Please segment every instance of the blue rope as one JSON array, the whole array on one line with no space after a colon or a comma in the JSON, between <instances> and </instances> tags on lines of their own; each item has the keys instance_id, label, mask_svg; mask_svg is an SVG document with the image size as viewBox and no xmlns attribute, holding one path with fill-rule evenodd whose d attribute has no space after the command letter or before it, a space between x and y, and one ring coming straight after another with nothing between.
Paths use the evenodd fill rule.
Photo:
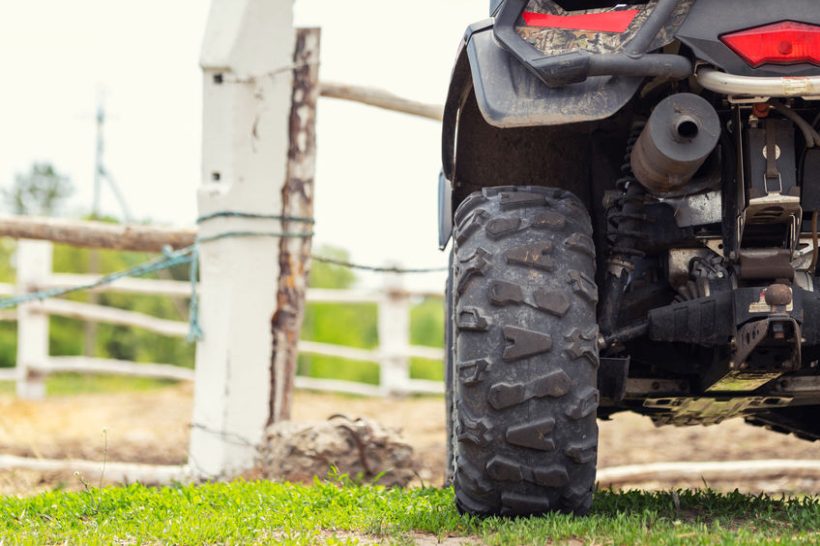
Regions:
<instances>
[{"instance_id":1,"label":"blue rope","mask_svg":"<svg viewBox=\"0 0 820 546\"><path fill-rule=\"evenodd\" d=\"M189 270L189 279L191 290L191 294L189 302L189 330L187 340L192 343L203 339L203 333L199 319L199 297L197 289L199 264L199 243L195 242L192 246L191 260Z\"/></svg>"},{"instance_id":2,"label":"blue rope","mask_svg":"<svg viewBox=\"0 0 820 546\"><path fill-rule=\"evenodd\" d=\"M0 309L7 309L18 305L61 296L80 291L89 290L110 284L126 277L138 277L180 265L192 263L194 253L193 246L174 251L169 248L163 250L163 258L152 260L122 271L103 276L93 282L74 287L54 288L28 293L8 298L0 299Z\"/></svg>"},{"instance_id":3,"label":"blue rope","mask_svg":"<svg viewBox=\"0 0 820 546\"><path fill-rule=\"evenodd\" d=\"M194 342L202 339L203 333L199 319L199 300L197 290L197 284L199 268L200 243L230 238L245 237L310 237L312 233L238 232L228 232L221 234L200 238L192 245L178 250L172 250L170 247L163 249L163 257L146 262L125 270L105 275L93 282L73 287L51 288L0 299L0 309L8 309L19 305L67 295L72 293L90 290L113 283L124 278L143 276L180 265L189 265L189 279L191 286L191 294L189 306L189 329L188 340Z\"/></svg>"}]
</instances>

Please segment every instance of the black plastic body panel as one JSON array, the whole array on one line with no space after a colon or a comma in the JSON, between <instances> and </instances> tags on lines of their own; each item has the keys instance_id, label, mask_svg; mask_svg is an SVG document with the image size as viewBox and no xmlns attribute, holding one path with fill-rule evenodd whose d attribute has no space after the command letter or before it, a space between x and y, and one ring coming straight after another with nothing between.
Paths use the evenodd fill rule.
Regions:
<instances>
[{"instance_id":1,"label":"black plastic body panel","mask_svg":"<svg viewBox=\"0 0 820 546\"><path fill-rule=\"evenodd\" d=\"M615 114L628 103L641 84L642 78L611 77L607 76L593 77L582 83L560 88L549 88L495 40L491 27L470 33L467 49L474 87L480 110L487 122L499 128L559 125L605 119Z\"/></svg>"},{"instance_id":2,"label":"black plastic body panel","mask_svg":"<svg viewBox=\"0 0 820 546\"><path fill-rule=\"evenodd\" d=\"M452 234L453 228L453 213L452 200L453 192L451 183L446 177L443 171L439 174L438 193L438 215L439 223L438 227L439 243L439 249L444 251Z\"/></svg>"},{"instance_id":3,"label":"black plastic body panel","mask_svg":"<svg viewBox=\"0 0 820 546\"><path fill-rule=\"evenodd\" d=\"M471 71L466 51L466 38L460 42L449 85L448 92L444 107L444 113L442 123L442 168L444 176L453 182L455 174L454 169L457 129L461 109L472 89Z\"/></svg>"},{"instance_id":4,"label":"black plastic body panel","mask_svg":"<svg viewBox=\"0 0 820 546\"><path fill-rule=\"evenodd\" d=\"M698 0L693 6L686 20L677 33L678 39L693 50L696 57L735 75L764 77L769 76L804 76L820 74L820 67L808 64L790 65L767 64L755 69L748 64L732 50L720 41L720 36L733 32L788 20L820 25L820 0L789 0L785 1L763 0Z\"/></svg>"},{"instance_id":5,"label":"black plastic body panel","mask_svg":"<svg viewBox=\"0 0 820 546\"><path fill-rule=\"evenodd\" d=\"M805 211L820 211L820 149L816 148L807 150L804 160L802 172L803 178L801 182L802 186L802 206Z\"/></svg>"}]
</instances>

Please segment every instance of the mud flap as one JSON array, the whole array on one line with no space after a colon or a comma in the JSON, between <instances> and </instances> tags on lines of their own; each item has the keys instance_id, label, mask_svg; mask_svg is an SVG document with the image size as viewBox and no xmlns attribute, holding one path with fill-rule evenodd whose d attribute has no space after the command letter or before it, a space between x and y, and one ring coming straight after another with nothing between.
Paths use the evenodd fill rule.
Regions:
<instances>
[{"instance_id":1,"label":"mud flap","mask_svg":"<svg viewBox=\"0 0 820 546\"><path fill-rule=\"evenodd\" d=\"M639 88L642 78L631 78L603 76L590 78L585 82L558 88L549 88L532 74L494 39L492 27L484 28L468 34L467 52L471 69L474 88L481 113L489 124L501 128L560 125L593 121L609 118L626 105Z\"/></svg>"}]
</instances>

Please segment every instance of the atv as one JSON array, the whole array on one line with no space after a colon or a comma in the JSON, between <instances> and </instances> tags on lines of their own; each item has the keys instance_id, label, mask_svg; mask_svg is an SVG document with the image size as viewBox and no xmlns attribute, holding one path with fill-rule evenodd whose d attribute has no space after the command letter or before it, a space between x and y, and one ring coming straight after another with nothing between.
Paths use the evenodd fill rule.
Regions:
<instances>
[{"instance_id":1,"label":"atv","mask_svg":"<svg viewBox=\"0 0 820 546\"><path fill-rule=\"evenodd\" d=\"M591 508L597 461L597 421L627 410L648 416L658 425L713 425L732 418L810 440L820 439L820 284L818 280L820 187L820 3L813 0L504 0L492 2L491 18L468 27L454 67L443 121L443 169L439 184L439 245L451 249L446 308L448 467L460 511L476 515L531 515L557 511L582 515Z\"/></svg>"}]
</instances>

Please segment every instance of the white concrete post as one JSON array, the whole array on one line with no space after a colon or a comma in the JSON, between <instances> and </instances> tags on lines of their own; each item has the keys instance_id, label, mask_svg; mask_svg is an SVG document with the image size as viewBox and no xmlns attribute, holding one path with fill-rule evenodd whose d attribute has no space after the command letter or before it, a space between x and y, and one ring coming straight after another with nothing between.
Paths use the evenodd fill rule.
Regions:
<instances>
[{"instance_id":1,"label":"white concrete post","mask_svg":"<svg viewBox=\"0 0 820 546\"><path fill-rule=\"evenodd\" d=\"M385 281L382 298L378 305L378 332L380 348L382 355L381 365L380 386L384 395L394 395L406 392L410 373L409 359L407 355L410 344L410 301L402 285L402 275L390 273L385 275Z\"/></svg>"},{"instance_id":2,"label":"white concrete post","mask_svg":"<svg viewBox=\"0 0 820 546\"><path fill-rule=\"evenodd\" d=\"M292 0L213 0L200 61L204 72L202 185L199 191L199 213L204 215L221 210L268 215L282 214L281 192L286 176L294 35L292 24ZM271 320L276 304L279 239L271 237L230 237L201 244L201 324L205 337L197 346L195 395L189 463L197 477L227 477L252 467L268 420L271 391ZM200 225L201 238L239 232L280 232L280 221L219 218Z\"/></svg>"},{"instance_id":3,"label":"white concrete post","mask_svg":"<svg viewBox=\"0 0 820 546\"><path fill-rule=\"evenodd\" d=\"M46 365L49 355L49 316L44 313L35 313L34 308L36 303L18 305L17 359L16 363L17 377L17 395L24 399L37 400L45 398L45 385L43 375L31 369L34 365ZM19 240L16 254L17 278L16 291L19 296L35 290L37 286L45 283L52 272L52 243L48 241Z\"/></svg>"}]
</instances>

